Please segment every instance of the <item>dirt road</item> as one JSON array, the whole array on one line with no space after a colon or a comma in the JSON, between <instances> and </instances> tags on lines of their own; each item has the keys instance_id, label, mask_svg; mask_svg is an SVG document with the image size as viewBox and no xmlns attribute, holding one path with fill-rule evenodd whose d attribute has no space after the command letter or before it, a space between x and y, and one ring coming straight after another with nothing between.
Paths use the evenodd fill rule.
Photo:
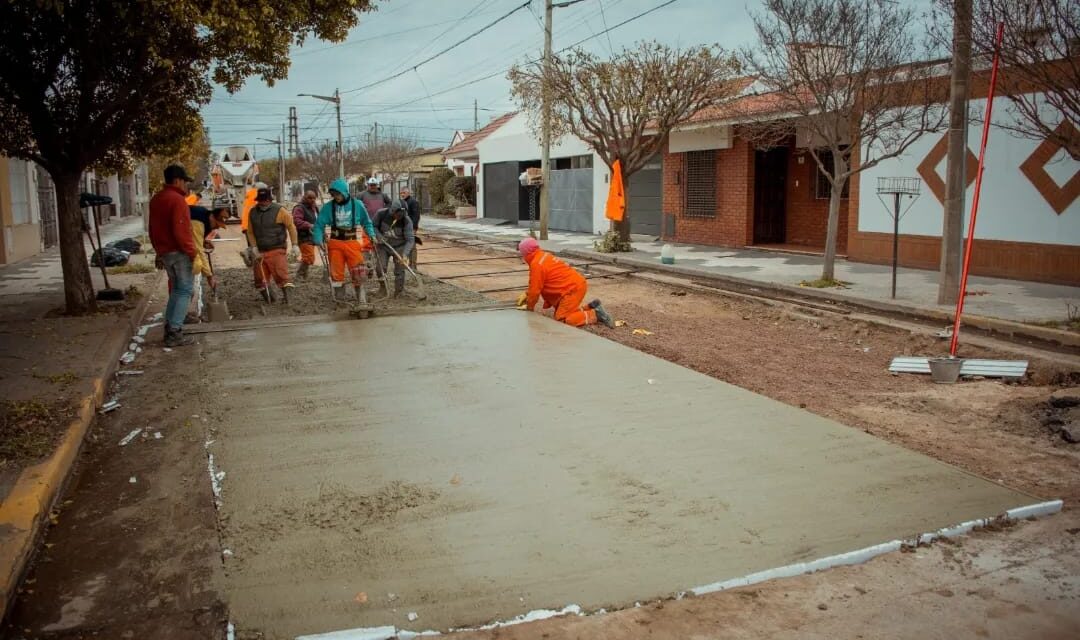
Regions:
<instances>
[{"instance_id":1,"label":"dirt road","mask_svg":"<svg viewBox=\"0 0 1080 640\"><path fill-rule=\"evenodd\" d=\"M595 329L606 337L851 426L1033 494L1067 500L1063 514L903 554L894 554L860 565L686 600L661 602L601 616L560 619L460 636L464 638L868 638L943 637L1072 638L1080 626L1080 560L1077 553L1080 518L1073 505L1080 496L1080 451L1040 424L1050 392L1079 377L1073 368L1033 360L1034 383L1018 385L983 380L950 387L933 386L923 377L889 375L884 368L892 355L940 350L934 340L902 331L782 310L759 304L628 280L593 280L590 287L627 326L614 331ZM150 348L136 366L147 374L124 384L131 400L121 411L100 420L82 463L82 476L72 490L5 631L10 638L204 638L223 633L224 608L213 584L221 560L205 463L198 398L191 396L183 359ZM469 264L449 261L480 255L476 250L450 249L421 254L421 269L432 276L522 268L514 257ZM521 273L500 277L457 278L452 283L474 289L525 284ZM146 425L161 429L164 437L120 448L116 443L131 430ZM490 296L513 301L515 291ZM648 329L652 335L633 335L634 328Z\"/></svg>"}]
</instances>

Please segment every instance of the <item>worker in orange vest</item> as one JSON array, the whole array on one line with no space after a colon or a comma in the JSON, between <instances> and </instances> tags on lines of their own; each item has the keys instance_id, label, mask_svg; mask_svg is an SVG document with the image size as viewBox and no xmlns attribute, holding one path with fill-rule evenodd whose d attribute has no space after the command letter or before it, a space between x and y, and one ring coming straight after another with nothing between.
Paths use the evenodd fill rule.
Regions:
<instances>
[{"instance_id":1,"label":"worker in orange vest","mask_svg":"<svg viewBox=\"0 0 1080 640\"><path fill-rule=\"evenodd\" d=\"M610 328L614 328L614 322L599 300L595 299L586 305L582 304L588 291L585 277L549 252L541 250L538 242L532 237L523 239L517 248L523 260L529 267L529 286L527 291L519 296L517 303L520 309L532 310L541 297L544 301L544 309L553 308L555 320L577 327L593 324L602 323Z\"/></svg>"}]
</instances>

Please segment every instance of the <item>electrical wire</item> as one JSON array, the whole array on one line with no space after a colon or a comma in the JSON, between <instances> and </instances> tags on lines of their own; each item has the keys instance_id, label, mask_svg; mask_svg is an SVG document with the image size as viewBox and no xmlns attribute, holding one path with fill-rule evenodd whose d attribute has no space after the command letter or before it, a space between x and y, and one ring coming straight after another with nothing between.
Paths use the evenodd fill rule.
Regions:
<instances>
[{"instance_id":1,"label":"electrical wire","mask_svg":"<svg viewBox=\"0 0 1080 640\"><path fill-rule=\"evenodd\" d=\"M416 64L410 68L414 69L435 59L494 26L512 15L521 9L526 8L531 0L527 0L510 11L504 14L495 20L460 40ZM355 88L340 92L340 94L345 94L352 93L385 83L400 77L409 71L408 69L392 75L390 77Z\"/></svg>"}]
</instances>

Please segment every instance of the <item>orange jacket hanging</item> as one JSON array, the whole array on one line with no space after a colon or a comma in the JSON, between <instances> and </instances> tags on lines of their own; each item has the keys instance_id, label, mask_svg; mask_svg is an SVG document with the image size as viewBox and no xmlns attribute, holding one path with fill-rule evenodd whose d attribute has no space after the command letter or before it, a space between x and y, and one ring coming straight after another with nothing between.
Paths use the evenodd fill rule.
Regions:
<instances>
[{"instance_id":1,"label":"orange jacket hanging","mask_svg":"<svg viewBox=\"0 0 1080 640\"><path fill-rule=\"evenodd\" d=\"M618 222L623 221L626 206L622 175L621 162L617 159L611 169L611 178L605 213L606 218Z\"/></svg>"}]
</instances>

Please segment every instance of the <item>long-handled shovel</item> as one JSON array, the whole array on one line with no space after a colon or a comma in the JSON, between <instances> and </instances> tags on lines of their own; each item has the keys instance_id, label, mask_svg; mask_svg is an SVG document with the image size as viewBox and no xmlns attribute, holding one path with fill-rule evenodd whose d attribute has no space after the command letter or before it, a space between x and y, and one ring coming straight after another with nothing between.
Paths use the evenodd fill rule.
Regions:
<instances>
[{"instance_id":1,"label":"long-handled shovel","mask_svg":"<svg viewBox=\"0 0 1080 640\"><path fill-rule=\"evenodd\" d=\"M208 318L210 322L223 322L230 319L230 314L228 309L227 302L219 302L218 288L222 285L216 283L212 290L213 296L213 300L209 306L208 313ZM211 252L206 254L208 260L211 272L216 273L213 267Z\"/></svg>"},{"instance_id":2,"label":"long-handled shovel","mask_svg":"<svg viewBox=\"0 0 1080 640\"><path fill-rule=\"evenodd\" d=\"M422 279L410 266L407 260L406 260L388 243L384 240L380 241L391 253L407 270L411 274L415 280L419 291L417 299L422 300L426 299L426 293ZM387 277L385 273L383 277ZM386 285L390 285L388 281Z\"/></svg>"}]
</instances>

